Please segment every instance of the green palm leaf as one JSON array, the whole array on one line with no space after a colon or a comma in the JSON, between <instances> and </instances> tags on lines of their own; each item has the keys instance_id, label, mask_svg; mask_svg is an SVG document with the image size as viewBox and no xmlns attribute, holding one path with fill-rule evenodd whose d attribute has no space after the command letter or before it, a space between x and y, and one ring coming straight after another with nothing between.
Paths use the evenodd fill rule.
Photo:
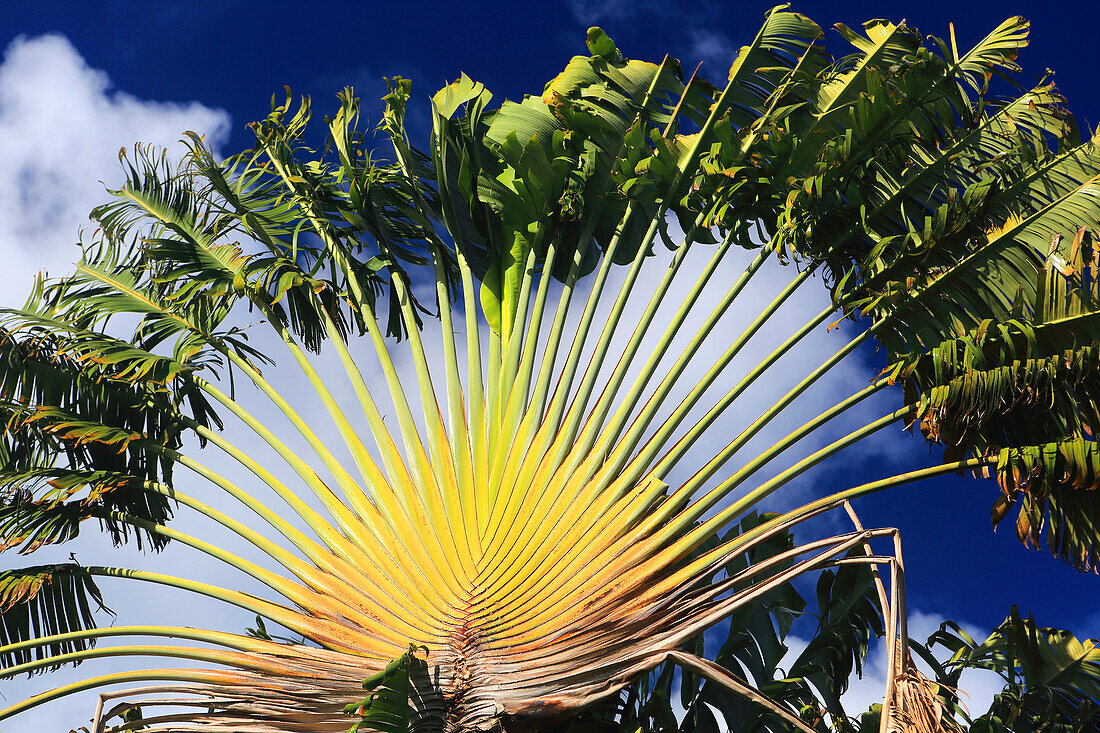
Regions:
<instances>
[{"instance_id":1,"label":"green palm leaf","mask_svg":"<svg viewBox=\"0 0 1100 733\"><path fill-rule=\"evenodd\" d=\"M1025 730L1046 730L1068 725L1083 731L1092 731L1100 727L1100 656L1093 640L1079 640L1067 630L1038 627L1033 618L1024 619L1014 605L1008 618L984 641L978 642L952 622L945 622L927 641L928 650L941 646L952 654L946 661L939 662L927 651L923 655L939 668L939 676L949 686L956 684L961 673L968 669L982 669L996 672L1005 682L1004 688L994 699L989 711L974 715L971 730L984 731Z\"/></svg>"},{"instance_id":2,"label":"green palm leaf","mask_svg":"<svg viewBox=\"0 0 1100 733\"><path fill-rule=\"evenodd\" d=\"M95 645L95 639L63 638L43 647L8 649L11 645L39 638L65 634L95 627L94 610L111 612L103 604L102 595L89 573L77 564L61 564L31 567L0 572L0 648L0 668L6 669L36 660L45 660L87 649ZM40 666L37 671L57 668L60 664Z\"/></svg>"}]
</instances>

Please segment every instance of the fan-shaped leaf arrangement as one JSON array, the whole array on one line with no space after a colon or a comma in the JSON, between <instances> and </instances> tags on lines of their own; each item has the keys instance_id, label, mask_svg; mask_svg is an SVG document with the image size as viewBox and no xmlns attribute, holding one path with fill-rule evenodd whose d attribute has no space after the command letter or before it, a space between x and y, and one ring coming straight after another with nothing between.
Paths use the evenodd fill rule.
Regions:
<instances>
[{"instance_id":1,"label":"fan-shaped leaf arrangement","mask_svg":"<svg viewBox=\"0 0 1100 733\"><path fill-rule=\"evenodd\" d=\"M100 226L72 276L42 284L26 308L5 310L0 338L4 496L0 543L25 553L73 538L93 518L119 542L185 543L264 583L278 601L155 572L65 564L8 571L0 577L1 663L11 675L98 657L133 655L199 660L210 668L150 669L102 675L11 705L0 718L79 690L139 681L154 685L102 694L97 730L269 732L363 730L481 730L537 728L608 698L666 659L751 703L776 729L824 726L816 712L764 694L777 660L735 670L684 651L702 630L732 615L748 628L758 607L798 575L830 566L885 565L894 582L877 590L891 640L905 639L903 576L894 530L867 530L762 552L799 522L867 493L965 468L995 471L1005 491L994 519L1019 502L1021 539L1038 546L1045 525L1049 547L1082 569L1095 566L1096 262L1090 233L1098 227L1100 159L1047 83L1006 99L995 92L1026 40L1027 23L1010 18L968 52L882 20L839 32L854 51L833 57L813 21L779 7L733 62L724 89L683 75L677 62L627 61L601 29L541 94L494 108L488 90L465 76L433 96L431 144L421 153L404 129L410 82L393 78L377 134L393 151L384 162L359 124L359 101L345 89L322 155L306 147L309 104L275 100L252 149L222 162L193 134L181 167L142 147L124 159L127 181L93 216ZM947 446L947 463L860 485L721 535L767 496L872 432L910 420ZM218 598L286 628L310 643L284 643L259 627L250 635L157 626L96 627L97 577L124 577ZM863 329L680 483L665 482L721 414L806 335L845 315ZM887 348L890 370L747 461L741 449L827 371L872 337ZM818 642L795 666L835 706L844 685L828 678L857 667L878 614L862 606L823 620ZM834 302L716 398L708 388L814 272L831 284ZM760 482L752 477L793 443L876 392L902 381L906 403ZM884 729L950 726L932 684L918 678L900 644L892 643ZM790 281L740 334L716 327L746 286L768 260L798 264ZM237 534L272 560L266 568L168 526L180 505ZM205 464L206 451L224 452L285 504L276 508ZM312 394L281 394L264 376L275 360L259 346L277 348L280 369L297 369ZM206 505L184 491L199 478L225 491L247 518ZM659 234L675 252L650 291L640 277ZM311 353L323 350L342 365L354 402L322 377ZM251 432L283 461L276 467L255 459L223 421ZM756 253L735 282L714 281L733 245ZM677 404L688 370L714 342L725 349ZM344 443L338 451L303 414L320 403ZM698 279L681 283L689 250L711 249ZM186 643L94 646L96 640L130 636ZM245 325L260 318L272 331L266 343L246 339ZM700 293L718 288L718 306L704 313ZM286 420L261 419L249 396ZM871 549L875 538L895 540L889 554ZM119 716L138 706L141 723Z\"/></svg>"}]
</instances>

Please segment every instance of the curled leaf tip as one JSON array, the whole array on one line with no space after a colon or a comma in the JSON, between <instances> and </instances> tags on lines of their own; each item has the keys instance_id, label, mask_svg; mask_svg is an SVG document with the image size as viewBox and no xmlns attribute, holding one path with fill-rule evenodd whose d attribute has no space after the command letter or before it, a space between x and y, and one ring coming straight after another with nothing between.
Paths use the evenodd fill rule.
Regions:
<instances>
[{"instance_id":1,"label":"curled leaf tip","mask_svg":"<svg viewBox=\"0 0 1100 733\"><path fill-rule=\"evenodd\" d=\"M591 54L596 57L601 57L611 61L619 61L622 57L616 45L603 29L597 26L593 26L588 29L586 39L586 44Z\"/></svg>"}]
</instances>

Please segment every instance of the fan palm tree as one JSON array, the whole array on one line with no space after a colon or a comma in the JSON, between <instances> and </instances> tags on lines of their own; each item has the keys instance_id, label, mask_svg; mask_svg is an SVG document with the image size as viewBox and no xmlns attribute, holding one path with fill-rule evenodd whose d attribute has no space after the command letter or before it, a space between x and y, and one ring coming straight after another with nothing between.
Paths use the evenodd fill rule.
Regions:
<instances>
[{"instance_id":1,"label":"fan palm tree","mask_svg":"<svg viewBox=\"0 0 1100 733\"><path fill-rule=\"evenodd\" d=\"M768 681L690 653L687 644L722 618L741 619L807 572L858 567L884 615L890 653L882 730L953 726L936 685L920 676L907 654L901 550L896 530L861 527L795 547L784 539L796 525L867 494L958 471L984 472L1000 482L995 522L1017 505L1019 537L1085 571L1097 563L1094 497L1100 458L1091 434L1097 415L1097 255L1090 234L1100 223L1100 160L1048 82L1005 96L1028 23L1012 17L967 51L884 20L838 31L852 48L833 56L815 22L778 7L734 60L722 89L683 74L676 61L628 61L601 29L540 95L492 108L488 90L464 76L432 97L432 138L422 153L404 128L410 82L393 78L378 131L391 150L384 161L360 125L358 99L345 89L321 154L305 146L310 105L276 98L251 150L221 161L193 134L180 167L140 146L124 160L127 181L92 215L99 227L71 276L40 284L25 308L4 310L0 346L4 502L0 514L3 547L25 553L72 539L91 518L115 539L160 548L172 540L212 556L265 585L278 600L161 573L68 563L9 570L0 575L0 659L8 676L111 655L185 658L208 666L113 672L43 693L0 711L0 719L81 690L135 682L149 685L101 694L96 731L345 731L359 718L361 729L462 731L541 728L607 700L665 661L762 711L766 727L813 730L827 724L817 710L760 690ZM816 465L888 426L909 424L945 446L945 464L880 478L772 516L751 514L759 504ZM173 587L241 607L302 637L300 643L273 639L261 621L251 635L174 626L97 626L100 576ZM848 316L859 332L675 486L665 480L721 415L807 335ZM888 370L748 460L742 448L824 374L872 340L885 348ZM818 272L830 287L831 303L717 398L707 392L727 365ZM760 481L753 477L799 440L893 383L904 386L902 405ZM760 306L738 298L768 260L791 264L789 282L738 335L715 328L726 310ZM179 506L234 533L272 560L267 568L169 526ZM264 375L274 360L246 340L250 320L263 321L311 394L281 394ZM851 668L823 655L798 667L828 707ZM209 465L207 451L226 454L284 503L275 508ZM222 489L246 515L237 517L184 493L179 470ZM251 395L275 407L313 454L302 455L244 399ZM725 350L677 404L669 397L707 343ZM638 291L658 234L675 252L650 293ZM315 363L322 348L339 362L355 400L348 405ZM734 283L712 283L719 264L736 245L754 256ZM718 305L673 349L708 282L723 291ZM318 402L344 443L337 450L302 413ZM252 431L282 461L277 467L240 446L239 430ZM689 251L711 248L695 282L678 279ZM413 369L399 372L390 336L406 341ZM180 643L95 645L106 638L177 639ZM385 377L368 384L360 341ZM662 308L675 310L664 330L651 328Z\"/></svg>"}]
</instances>

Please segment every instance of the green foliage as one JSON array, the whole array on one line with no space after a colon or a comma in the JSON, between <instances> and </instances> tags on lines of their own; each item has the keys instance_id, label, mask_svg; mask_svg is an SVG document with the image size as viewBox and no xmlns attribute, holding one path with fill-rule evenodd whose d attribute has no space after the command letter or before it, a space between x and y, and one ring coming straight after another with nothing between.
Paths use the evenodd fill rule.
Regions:
<instances>
[{"instance_id":1,"label":"green foliage","mask_svg":"<svg viewBox=\"0 0 1100 733\"><path fill-rule=\"evenodd\" d=\"M1100 653L1093 640L1081 641L1065 630L1038 627L1032 617L1024 619L1014 605L1008 618L984 641L978 643L954 622L946 622L927 640L927 648L914 644L914 648L932 665L946 691L955 688L961 675L967 668L994 671L1004 680L1004 688L994 698L987 712L972 711L969 730L973 733L1055 733L1100 730ZM930 652L937 647L943 647L951 656L941 663Z\"/></svg>"},{"instance_id":2,"label":"green foliage","mask_svg":"<svg viewBox=\"0 0 1100 733\"><path fill-rule=\"evenodd\" d=\"M840 699L851 683L853 674L861 679L871 637L883 637L885 632L870 565L841 565L836 571L824 570L817 583L818 626L803 651L788 668L787 678L800 681L805 699L814 699L805 687L806 683L816 690L833 721L844 721L845 713Z\"/></svg>"},{"instance_id":3,"label":"green foliage","mask_svg":"<svg viewBox=\"0 0 1100 733\"><path fill-rule=\"evenodd\" d=\"M1044 542L1051 552L1081 571L1095 570L1100 556L1096 535L1094 494L1100 480L1100 458L1093 435L1100 418L1100 362L1098 356L1096 257L1087 230L1081 227L1068 250L1060 250L1057 241L1051 244L1046 266L1034 275L1038 285L1030 301L1021 285L1011 311L998 319L985 319L975 328L941 343L898 372L905 381L907 402L918 405L914 418L927 439L945 444L945 460L956 460L968 455L997 456L993 471L1003 491L990 512L995 526L1018 504L1016 531L1021 542L1039 549Z\"/></svg>"},{"instance_id":4,"label":"green foliage","mask_svg":"<svg viewBox=\"0 0 1100 733\"><path fill-rule=\"evenodd\" d=\"M598 259L588 242L604 250L618 262L631 262L643 239L661 189L680 164L683 151L669 144L676 131L674 109L687 119L703 119L714 89L697 83L684 84L676 62L654 63L623 59L602 30L593 28L588 41L608 53L574 58L563 72L547 84L541 98L529 97L519 103L505 101L498 110L485 111L491 95L465 76L435 95L434 165L447 223L481 287L480 298L490 327L499 333L515 319L524 269L537 266L561 280L590 271ZM641 208L616 238L616 230L629 203ZM465 115L453 116L464 105Z\"/></svg>"},{"instance_id":5,"label":"green foliage","mask_svg":"<svg viewBox=\"0 0 1100 733\"><path fill-rule=\"evenodd\" d=\"M95 627L94 610L109 611L103 604L102 595L89 573L79 565L70 564L30 567L0 572L0 646L4 647L16 643ZM43 645L4 651L0 656L0 668L8 668L35 660L46 659L86 649L95 644L95 639L62 639ZM41 670L56 669L59 664Z\"/></svg>"},{"instance_id":6,"label":"green foliage","mask_svg":"<svg viewBox=\"0 0 1100 733\"><path fill-rule=\"evenodd\" d=\"M349 729L349 733L376 731L383 733L406 733L415 728L410 728L410 699L412 695L412 681L414 677L426 678L426 661L417 654L421 650L411 645L405 654L389 663L383 671L365 680L362 687L369 693L364 702L349 704L344 711L346 715L357 716L361 719Z\"/></svg>"}]
</instances>

